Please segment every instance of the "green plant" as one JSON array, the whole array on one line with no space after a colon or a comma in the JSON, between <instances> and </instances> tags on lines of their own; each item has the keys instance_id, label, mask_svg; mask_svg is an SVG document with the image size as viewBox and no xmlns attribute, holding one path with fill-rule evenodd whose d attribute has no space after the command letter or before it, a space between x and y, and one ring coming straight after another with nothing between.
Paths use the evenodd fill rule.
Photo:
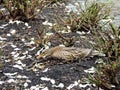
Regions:
<instances>
[{"instance_id":1,"label":"green plant","mask_svg":"<svg viewBox=\"0 0 120 90\"><path fill-rule=\"evenodd\" d=\"M99 22L104 19L107 19L109 15L110 9L111 8L108 8L106 4L101 3L97 2L93 2L89 5L87 2L87 0L84 6L85 6L85 9L82 9L80 5L79 6L77 12L73 13L75 12L71 12L69 16L68 14L68 18L64 19L62 19L62 20L64 24L65 25L70 26L71 31L74 32L79 31L83 31L87 32L89 31L94 33L93 30L95 28L99 28L100 26ZM77 13L79 14L76 14Z\"/></svg>"},{"instance_id":2,"label":"green plant","mask_svg":"<svg viewBox=\"0 0 120 90\"><path fill-rule=\"evenodd\" d=\"M111 90L116 89L114 90L119 90L120 88L119 83L120 85L120 78L119 80L118 76L120 73L119 69L120 71L120 57L117 61L113 61L109 64L100 65L102 66L98 68L100 69L96 69L95 73L93 75L89 75L89 82L95 84L96 84L96 86L103 88L105 90Z\"/></svg>"},{"instance_id":3,"label":"green plant","mask_svg":"<svg viewBox=\"0 0 120 90\"><path fill-rule=\"evenodd\" d=\"M4 2L3 2L5 7L6 7L9 13L10 13L10 17L13 19L22 20L23 21L27 21L31 19L34 19L36 15L36 9L39 8L39 12L42 12L43 10L44 9L48 6L54 3L56 3L64 0L4 0Z\"/></svg>"},{"instance_id":4,"label":"green plant","mask_svg":"<svg viewBox=\"0 0 120 90\"><path fill-rule=\"evenodd\" d=\"M104 19L108 19L107 18L109 15L109 8L106 8L106 5L102 3L93 2L88 8L87 5L85 10L82 10L80 19L78 20L80 20L79 27L80 30L89 31L89 29L92 33L93 29L94 28L98 28L99 26L99 21Z\"/></svg>"},{"instance_id":5,"label":"green plant","mask_svg":"<svg viewBox=\"0 0 120 90\"><path fill-rule=\"evenodd\" d=\"M10 14L10 18L11 17L14 19L22 20L25 21L29 19L31 19L35 17L35 10L37 7L39 3L39 1L37 0L5 0L4 3L5 7L6 7Z\"/></svg>"},{"instance_id":6,"label":"green plant","mask_svg":"<svg viewBox=\"0 0 120 90\"><path fill-rule=\"evenodd\" d=\"M120 88L120 79L118 78L120 74L120 47L120 32L119 28L116 28L111 22L110 24L110 29L108 31L96 30L95 32L97 40L95 41L97 42L96 49L105 54L104 64L99 65L98 67L99 67L96 71L93 76L91 75L89 75L89 81L92 83L96 84L97 86L102 88L106 90L114 90L112 89L119 90Z\"/></svg>"},{"instance_id":7,"label":"green plant","mask_svg":"<svg viewBox=\"0 0 120 90\"><path fill-rule=\"evenodd\" d=\"M111 61L112 60L117 60L120 56L120 42L119 44L120 40L120 32L119 28L116 28L111 22L110 25L110 29L107 31L103 31L103 32L100 30L96 30L96 32L95 30L97 39L96 42L97 42L96 46L95 46L97 50L98 50L106 55L107 59Z\"/></svg>"}]
</instances>

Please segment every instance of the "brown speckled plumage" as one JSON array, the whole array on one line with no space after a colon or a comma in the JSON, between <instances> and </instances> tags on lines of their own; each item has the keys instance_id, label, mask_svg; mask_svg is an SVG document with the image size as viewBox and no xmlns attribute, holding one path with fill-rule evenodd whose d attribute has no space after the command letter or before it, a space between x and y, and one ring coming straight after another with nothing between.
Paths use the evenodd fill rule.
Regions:
<instances>
[{"instance_id":1,"label":"brown speckled plumage","mask_svg":"<svg viewBox=\"0 0 120 90\"><path fill-rule=\"evenodd\" d=\"M58 46L51 48L43 52L38 56L37 55L37 59L49 57L53 57L66 60L68 61L73 60L79 58L83 58L95 55L98 55L98 52L91 49L80 48L72 47L65 47Z\"/></svg>"}]
</instances>

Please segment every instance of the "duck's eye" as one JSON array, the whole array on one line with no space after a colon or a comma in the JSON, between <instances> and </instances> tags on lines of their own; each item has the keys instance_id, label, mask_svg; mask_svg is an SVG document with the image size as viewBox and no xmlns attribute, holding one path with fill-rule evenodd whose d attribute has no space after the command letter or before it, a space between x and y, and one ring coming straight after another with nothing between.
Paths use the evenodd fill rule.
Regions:
<instances>
[{"instance_id":1,"label":"duck's eye","mask_svg":"<svg viewBox=\"0 0 120 90\"><path fill-rule=\"evenodd\" d=\"M42 55L46 55L48 53L46 52L42 52Z\"/></svg>"}]
</instances>

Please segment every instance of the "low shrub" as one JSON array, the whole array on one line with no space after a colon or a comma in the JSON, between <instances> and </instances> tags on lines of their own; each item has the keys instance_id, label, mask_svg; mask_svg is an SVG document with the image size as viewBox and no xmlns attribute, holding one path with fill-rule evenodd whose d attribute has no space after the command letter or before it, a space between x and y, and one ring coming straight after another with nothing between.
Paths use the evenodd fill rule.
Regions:
<instances>
[{"instance_id":1,"label":"low shrub","mask_svg":"<svg viewBox=\"0 0 120 90\"><path fill-rule=\"evenodd\" d=\"M96 34L97 42L96 49L105 54L104 64L99 65L94 74L89 76L89 80L90 82L95 84L99 87L103 88L105 90L114 90L112 89L119 90L120 88L120 77L119 79L120 71L120 32L119 28L117 28L112 24L110 22L110 28L108 31L104 31L104 32L99 30L95 32L97 33Z\"/></svg>"},{"instance_id":2,"label":"low shrub","mask_svg":"<svg viewBox=\"0 0 120 90\"><path fill-rule=\"evenodd\" d=\"M35 10L39 4L39 1L37 0L4 0L4 4L10 14L10 18L11 17L14 19L23 20L21 21L26 21L35 17Z\"/></svg>"}]
</instances>

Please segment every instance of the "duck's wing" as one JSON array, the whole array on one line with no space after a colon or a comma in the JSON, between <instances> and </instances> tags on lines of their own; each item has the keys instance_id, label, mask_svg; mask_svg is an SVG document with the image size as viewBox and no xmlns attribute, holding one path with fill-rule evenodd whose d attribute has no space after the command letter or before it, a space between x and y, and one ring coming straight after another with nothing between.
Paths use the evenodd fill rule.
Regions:
<instances>
[{"instance_id":1,"label":"duck's wing","mask_svg":"<svg viewBox=\"0 0 120 90\"><path fill-rule=\"evenodd\" d=\"M67 51L74 55L74 57L76 57L81 58L86 57L91 55L93 50L92 49L80 48L70 47L72 48L66 48L65 51Z\"/></svg>"},{"instance_id":2,"label":"duck's wing","mask_svg":"<svg viewBox=\"0 0 120 90\"><path fill-rule=\"evenodd\" d=\"M81 58L89 56L90 53L91 55L92 50L90 49L84 49L72 47L68 48L70 47L64 47L63 49L59 50L58 50L51 55L54 57L64 59L68 61L71 60L79 58Z\"/></svg>"},{"instance_id":3,"label":"duck's wing","mask_svg":"<svg viewBox=\"0 0 120 90\"><path fill-rule=\"evenodd\" d=\"M74 57L71 52L67 51L62 49L62 50L57 51L52 54L52 57L57 57L55 58L63 59L68 61L73 59Z\"/></svg>"}]
</instances>

